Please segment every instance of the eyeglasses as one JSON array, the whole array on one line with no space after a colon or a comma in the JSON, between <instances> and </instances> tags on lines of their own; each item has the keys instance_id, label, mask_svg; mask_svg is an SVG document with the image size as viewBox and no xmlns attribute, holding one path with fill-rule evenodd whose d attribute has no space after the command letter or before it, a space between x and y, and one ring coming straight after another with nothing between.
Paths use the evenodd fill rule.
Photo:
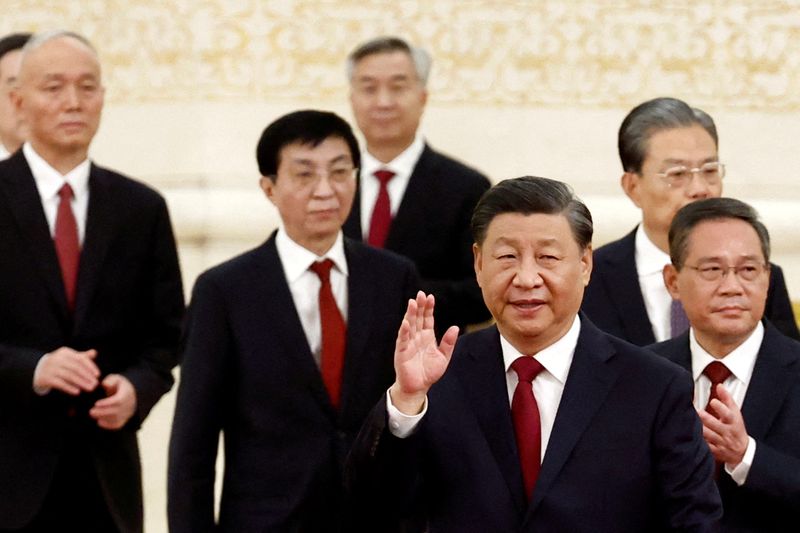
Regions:
<instances>
[{"instance_id":1,"label":"eyeglasses","mask_svg":"<svg viewBox=\"0 0 800 533\"><path fill-rule=\"evenodd\" d=\"M312 167L301 167L289 170L291 179L303 187L315 187L321 180L325 174L330 182L336 184L341 184L352 178L354 174L355 168L352 164L340 164L327 169Z\"/></svg>"},{"instance_id":2,"label":"eyeglasses","mask_svg":"<svg viewBox=\"0 0 800 533\"><path fill-rule=\"evenodd\" d=\"M691 180L694 175L698 174L707 184L711 186L719 184L725 175L725 165L719 162L708 162L697 168L691 168L684 166L678 166L670 168L661 173L655 174L660 178L670 187L675 188L681 188L686 186Z\"/></svg>"},{"instance_id":3,"label":"eyeglasses","mask_svg":"<svg viewBox=\"0 0 800 533\"><path fill-rule=\"evenodd\" d=\"M747 263L742 265L732 266L724 266L711 264L699 266L683 265L686 267L696 271L702 279L711 282L717 282L723 279L727 276L729 271L733 271L740 281L748 282L752 282L759 278L761 274L769 270L769 264L761 263Z\"/></svg>"}]
</instances>

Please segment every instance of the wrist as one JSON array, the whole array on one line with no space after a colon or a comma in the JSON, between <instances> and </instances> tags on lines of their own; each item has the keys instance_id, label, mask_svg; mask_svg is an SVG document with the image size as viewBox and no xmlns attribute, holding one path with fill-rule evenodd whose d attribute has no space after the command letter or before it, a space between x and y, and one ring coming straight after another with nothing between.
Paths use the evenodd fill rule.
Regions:
<instances>
[{"instance_id":1,"label":"wrist","mask_svg":"<svg viewBox=\"0 0 800 533\"><path fill-rule=\"evenodd\" d=\"M421 413L424 405L426 393L407 393L403 391L399 385L395 382L389 389L392 403L398 411L406 415L411 416Z\"/></svg>"}]
</instances>

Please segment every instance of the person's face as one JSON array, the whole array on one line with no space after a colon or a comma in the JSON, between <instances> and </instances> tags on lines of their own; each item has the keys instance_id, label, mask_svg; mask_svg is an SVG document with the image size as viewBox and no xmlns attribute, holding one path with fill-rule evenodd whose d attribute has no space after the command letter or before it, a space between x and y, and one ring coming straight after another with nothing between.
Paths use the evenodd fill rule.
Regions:
<instances>
[{"instance_id":1,"label":"person's face","mask_svg":"<svg viewBox=\"0 0 800 533\"><path fill-rule=\"evenodd\" d=\"M659 236L666 240L671 222L676 212L685 205L693 201L721 195L722 184L709 185L702 176L695 174L684 187L671 187L656 175L674 167L683 166L690 168L700 168L704 163L718 161L717 148L712 137L699 125L692 126L668 129L659 131L650 136L640 174L632 173L625 173L622 178L624 191L642 211L643 223L645 228L651 236Z\"/></svg>"},{"instance_id":2,"label":"person's face","mask_svg":"<svg viewBox=\"0 0 800 533\"><path fill-rule=\"evenodd\" d=\"M425 89L415 70L411 56L401 51L370 54L355 64L351 85L350 99L355 119L369 146L409 146L414 138L423 112L427 97Z\"/></svg>"},{"instance_id":3,"label":"person's face","mask_svg":"<svg viewBox=\"0 0 800 533\"><path fill-rule=\"evenodd\" d=\"M288 236L303 247L323 254L328 248L319 250L319 243L324 243L323 247L332 245L352 206L355 190L355 180L353 162L348 144L342 138L330 137L315 147L297 142L283 147L280 152L277 174L274 181L266 176L261 179L261 185L266 195L278 210Z\"/></svg>"},{"instance_id":4,"label":"person's face","mask_svg":"<svg viewBox=\"0 0 800 533\"><path fill-rule=\"evenodd\" d=\"M0 60L0 140L10 148L15 148L11 145L19 145L22 141L20 122L11 100L11 92L15 84L19 70L21 57L21 50L12 50L4 55Z\"/></svg>"},{"instance_id":5,"label":"person's face","mask_svg":"<svg viewBox=\"0 0 800 533\"><path fill-rule=\"evenodd\" d=\"M27 54L19 74L19 88L13 95L15 107L26 126L29 139L36 150L42 155L67 155L86 151L98 128L104 99L104 90L101 84L100 67L95 54L81 42L69 37L60 37L47 42Z\"/></svg>"},{"instance_id":6,"label":"person's face","mask_svg":"<svg viewBox=\"0 0 800 533\"><path fill-rule=\"evenodd\" d=\"M585 287L589 281L592 264L591 245L582 251L573 236L567 219L564 215L505 213L496 216L489 224L483 244L473 244L475 272L486 304L504 337L523 353L535 353L556 341L568 331L580 307Z\"/></svg>"},{"instance_id":7,"label":"person's face","mask_svg":"<svg viewBox=\"0 0 800 533\"><path fill-rule=\"evenodd\" d=\"M673 298L681 301L699 342L709 351L718 346L735 348L749 336L763 316L769 283L769 271L763 268L766 263L757 233L747 222L736 219L721 219L701 222L690 233L683 267L679 272L671 264L664 268L664 277L666 286ZM697 269L738 267L749 266L760 269L760 274L752 281L743 281L730 269L720 281L706 281Z\"/></svg>"}]
</instances>

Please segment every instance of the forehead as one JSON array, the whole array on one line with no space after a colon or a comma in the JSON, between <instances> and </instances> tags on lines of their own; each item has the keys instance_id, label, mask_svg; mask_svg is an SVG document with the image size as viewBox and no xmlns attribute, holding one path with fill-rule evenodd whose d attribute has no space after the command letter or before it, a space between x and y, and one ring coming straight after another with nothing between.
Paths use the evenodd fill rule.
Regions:
<instances>
[{"instance_id":1,"label":"forehead","mask_svg":"<svg viewBox=\"0 0 800 533\"><path fill-rule=\"evenodd\" d=\"M71 37L65 36L52 39L25 53L22 58L20 73L21 79L30 78L73 76L81 77L88 76L99 78L100 74L100 65L94 52L83 43Z\"/></svg>"},{"instance_id":2,"label":"forehead","mask_svg":"<svg viewBox=\"0 0 800 533\"><path fill-rule=\"evenodd\" d=\"M538 246L550 244L554 245L565 246L570 244L577 245L567 218L564 214L545 214L501 213L494 217L487 228L485 243L491 246L505 243L521 246Z\"/></svg>"},{"instance_id":3,"label":"forehead","mask_svg":"<svg viewBox=\"0 0 800 533\"><path fill-rule=\"evenodd\" d=\"M391 50L393 51L377 52L363 57L354 64L354 81L361 81L373 78L396 77L411 77L416 78L416 73L411 56L407 52L400 50Z\"/></svg>"},{"instance_id":4,"label":"forehead","mask_svg":"<svg viewBox=\"0 0 800 533\"><path fill-rule=\"evenodd\" d=\"M658 159L680 159L711 158L716 157L717 147L711 135L698 124L685 127L668 128L657 130L649 134L646 141L645 157Z\"/></svg>"},{"instance_id":5,"label":"forehead","mask_svg":"<svg viewBox=\"0 0 800 533\"><path fill-rule=\"evenodd\" d=\"M703 221L698 224L690 231L687 241L687 258L716 257L754 257L764 259L759 237L755 229L748 223L740 219L729 218Z\"/></svg>"},{"instance_id":6,"label":"forehead","mask_svg":"<svg viewBox=\"0 0 800 533\"><path fill-rule=\"evenodd\" d=\"M322 142L315 146L310 143L299 141L292 142L282 147L279 153L279 157L280 167L284 164L309 164L324 165L339 161L352 161L352 156L349 146L345 140L340 137L334 136L325 138Z\"/></svg>"}]
</instances>

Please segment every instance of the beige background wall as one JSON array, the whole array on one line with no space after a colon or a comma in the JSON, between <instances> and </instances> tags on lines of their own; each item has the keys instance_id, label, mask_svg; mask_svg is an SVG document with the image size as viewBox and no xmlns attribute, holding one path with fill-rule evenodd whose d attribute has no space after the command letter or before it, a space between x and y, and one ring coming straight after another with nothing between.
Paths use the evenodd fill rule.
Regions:
<instances>
[{"instance_id":1,"label":"beige background wall","mask_svg":"<svg viewBox=\"0 0 800 533\"><path fill-rule=\"evenodd\" d=\"M393 32L429 49L434 57L429 103L422 129L431 144L470 163L497 180L529 173L569 181L590 207L596 219L596 246L623 234L637 221L637 212L617 187L620 170L615 147L617 129L627 110L644 99L664 95L677 96L712 113L721 135L721 157L727 164L726 193L751 201L759 208L775 239L775 261L785 267L792 297L800 299L800 235L797 231L800 185L800 4L793 0L606 1L532 0L340 0L0 0L0 32L69 28L85 34L97 45L103 62L107 99L102 126L92 151L95 160L150 183L167 195L176 227L187 290L200 271L262 241L276 224L275 212L258 191L254 149L262 128L278 115L294 109L313 107L335 110L350 119L342 60L358 40ZM173 405L171 394L157 406L140 435L144 451L147 531L164 532L166 448Z\"/></svg>"}]
</instances>

